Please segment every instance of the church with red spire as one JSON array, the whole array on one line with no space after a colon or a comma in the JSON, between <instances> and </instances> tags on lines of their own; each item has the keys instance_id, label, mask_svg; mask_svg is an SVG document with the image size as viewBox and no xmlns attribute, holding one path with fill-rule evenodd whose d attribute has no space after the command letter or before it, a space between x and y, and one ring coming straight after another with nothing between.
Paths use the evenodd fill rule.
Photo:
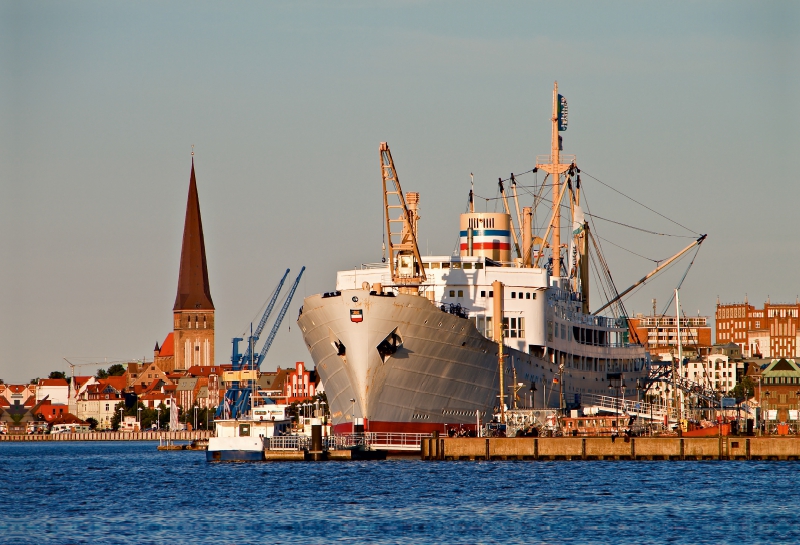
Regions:
<instances>
[{"instance_id":1,"label":"church with red spire","mask_svg":"<svg viewBox=\"0 0 800 545\"><path fill-rule=\"evenodd\" d=\"M215 308L211 297L198 193L193 158L191 168L181 253L177 292L173 308L173 332L169 334L160 347L156 344L154 355L155 363L165 372L185 370L193 366L214 366L214 316Z\"/></svg>"}]
</instances>

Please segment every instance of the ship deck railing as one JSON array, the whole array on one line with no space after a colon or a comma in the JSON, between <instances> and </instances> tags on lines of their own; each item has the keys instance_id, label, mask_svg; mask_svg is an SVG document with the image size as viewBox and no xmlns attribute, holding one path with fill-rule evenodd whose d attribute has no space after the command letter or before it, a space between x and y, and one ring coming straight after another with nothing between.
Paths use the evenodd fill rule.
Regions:
<instances>
[{"instance_id":1,"label":"ship deck railing","mask_svg":"<svg viewBox=\"0 0 800 545\"><path fill-rule=\"evenodd\" d=\"M375 450L408 451L418 451L422 440L428 438L431 434L415 433L366 432L351 434L339 434L323 437L321 442L324 450L334 450L349 449L361 446ZM311 437L304 435L289 435L285 436L275 436L268 439L266 446L267 450L290 451L308 450L311 445Z\"/></svg>"},{"instance_id":2,"label":"ship deck railing","mask_svg":"<svg viewBox=\"0 0 800 545\"><path fill-rule=\"evenodd\" d=\"M618 414L624 414L636 417L643 420L651 420L663 422L666 416L668 422L677 422L677 410L673 407L668 407L662 404L650 403L642 401L635 401L612 396L608 396L596 394L582 394L581 399L581 403L584 407L584 413L587 408L594 407L603 411Z\"/></svg>"},{"instance_id":3,"label":"ship deck railing","mask_svg":"<svg viewBox=\"0 0 800 545\"><path fill-rule=\"evenodd\" d=\"M368 448L376 450L407 451L416 451L420 449L420 444L422 440L430 437L430 434L418 433L380 432L367 432L363 433L336 435L332 437L336 442L337 447L342 448L350 448L363 445Z\"/></svg>"}]
</instances>

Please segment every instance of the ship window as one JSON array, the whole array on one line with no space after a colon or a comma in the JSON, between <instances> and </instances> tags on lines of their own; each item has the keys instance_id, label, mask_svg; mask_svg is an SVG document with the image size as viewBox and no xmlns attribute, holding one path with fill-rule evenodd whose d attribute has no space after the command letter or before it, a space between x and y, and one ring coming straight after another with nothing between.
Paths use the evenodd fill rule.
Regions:
<instances>
[{"instance_id":1,"label":"ship window","mask_svg":"<svg viewBox=\"0 0 800 545\"><path fill-rule=\"evenodd\" d=\"M486 292L485 290L481 290L480 295L481 293L481 297L486 297Z\"/></svg>"},{"instance_id":2,"label":"ship window","mask_svg":"<svg viewBox=\"0 0 800 545\"><path fill-rule=\"evenodd\" d=\"M449 296L451 297L455 297L455 290L450 290L449 292Z\"/></svg>"},{"instance_id":3,"label":"ship window","mask_svg":"<svg viewBox=\"0 0 800 545\"><path fill-rule=\"evenodd\" d=\"M458 290L458 297L461 298L463 297L463 290Z\"/></svg>"},{"instance_id":4,"label":"ship window","mask_svg":"<svg viewBox=\"0 0 800 545\"><path fill-rule=\"evenodd\" d=\"M433 262L432 264L431 262L431 268L434 269L439 269L441 265L437 262Z\"/></svg>"},{"instance_id":5,"label":"ship window","mask_svg":"<svg viewBox=\"0 0 800 545\"><path fill-rule=\"evenodd\" d=\"M472 263L463 263L462 266L463 269L472 269Z\"/></svg>"},{"instance_id":6,"label":"ship window","mask_svg":"<svg viewBox=\"0 0 800 545\"><path fill-rule=\"evenodd\" d=\"M490 298L493 297L493 291L490 290L489 292L489 296Z\"/></svg>"},{"instance_id":7,"label":"ship window","mask_svg":"<svg viewBox=\"0 0 800 545\"><path fill-rule=\"evenodd\" d=\"M510 338L524 338L524 318L520 317L521 318L503 318L503 327L506 333L506 336Z\"/></svg>"},{"instance_id":8,"label":"ship window","mask_svg":"<svg viewBox=\"0 0 800 545\"><path fill-rule=\"evenodd\" d=\"M430 268L430 263L423 263L423 268L428 269Z\"/></svg>"},{"instance_id":9,"label":"ship window","mask_svg":"<svg viewBox=\"0 0 800 545\"><path fill-rule=\"evenodd\" d=\"M529 291L527 294L526 292L526 299L530 299L531 297L531 295Z\"/></svg>"},{"instance_id":10,"label":"ship window","mask_svg":"<svg viewBox=\"0 0 800 545\"><path fill-rule=\"evenodd\" d=\"M450 267L450 263L448 262L443 262L442 264L442 268L445 269L451 268Z\"/></svg>"},{"instance_id":11,"label":"ship window","mask_svg":"<svg viewBox=\"0 0 800 545\"><path fill-rule=\"evenodd\" d=\"M536 297L536 293L534 292L532 295L532 299L534 299L535 301Z\"/></svg>"},{"instance_id":12,"label":"ship window","mask_svg":"<svg viewBox=\"0 0 800 545\"><path fill-rule=\"evenodd\" d=\"M475 269L483 269L483 263L475 263Z\"/></svg>"},{"instance_id":13,"label":"ship window","mask_svg":"<svg viewBox=\"0 0 800 545\"><path fill-rule=\"evenodd\" d=\"M511 297L512 299L516 298L516 294L515 292L511 292Z\"/></svg>"},{"instance_id":14,"label":"ship window","mask_svg":"<svg viewBox=\"0 0 800 545\"><path fill-rule=\"evenodd\" d=\"M455 269L460 269L461 267L461 263L459 262L453 262L452 264L452 268Z\"/></svg>"}]
</instances>

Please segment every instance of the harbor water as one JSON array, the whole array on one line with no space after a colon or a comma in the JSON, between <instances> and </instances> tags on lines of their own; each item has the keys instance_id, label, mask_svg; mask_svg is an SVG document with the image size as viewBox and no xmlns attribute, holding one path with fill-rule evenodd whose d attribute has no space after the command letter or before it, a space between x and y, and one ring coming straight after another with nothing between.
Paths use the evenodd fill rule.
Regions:
<instances>
[{"instance_id":1,"label":"harbor water","mask_svg":"<svg viewBox=\"0 0 800 545\"><path fill-rule=\"evenodd\" d=\"M800 542L800 465L796 462L615 462L611 461L531 462L426 462L405 458L376 462L272 463L207 463L203 451L158 452L153 442L0 443L0 478L4 508L0 523L0 540L6 544L136 543L302 544L349 543L531 543L630 544L647 543L772 544Z\"/></svg>"}]
</instances>

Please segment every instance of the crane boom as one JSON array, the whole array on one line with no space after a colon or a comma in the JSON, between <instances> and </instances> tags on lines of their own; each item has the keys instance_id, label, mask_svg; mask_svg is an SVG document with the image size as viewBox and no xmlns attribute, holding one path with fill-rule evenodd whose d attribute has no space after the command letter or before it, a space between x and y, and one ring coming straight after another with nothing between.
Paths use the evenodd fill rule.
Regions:
<instances>
[{"instance_id":1,"label":"crane boom","mask_svg":"<svg viewBox=\"0 0 800 545\"><path fill-rule=\"evenodd\" d=\"M269 335L258 357L255 362L255 368L258 369L263 361L272 343L283 320L305 270L305 266L303 266L299 274L293 284L291 288Z\"/></svg>"},{"instance_id":2,"label":"crane boom","mask_svg":"<svg viewBox=\"0 0 800 545\"><path fill-rule=\"evenodd\" d=\"M706 239L707 235L703 234L703 235L679 252L661 264L627 289L620 293L607 303L591 314L596 315L616 302L640 285L642 284L694 247L700 245Z\"/></svg>"},{"instance_id":3,"label":"crane boom","mask_svg":"<svg viewBox=\"0 0 800 545\"><path fill-rule=\"evenodd\" d=\"M251 352L251 348L258 340L273 309L277 300L283 285L290 271L291 270L287 268L283 276L274 291L263 315L255 331L252 336L253 338L252 343L248 341L248 346L244 355L242 356L241 361L246 364L246 363L250 358Z\"/></svg>"},{"instance_id":4,"label":"crane boom","mask_svg":"<svg viewBox=\"0 0 800 545\"><path fill-rule=\"evenodd\" d=\"M384 197L384 205L389 254L389 266L393 283L411 291L418 290L419 285L426 281L426 276L421 259L416 238L416 210L410 211L406 201L406 197L402 191L388 143L382 142L380 146L380 158ZM394 209L400 212L399 217L392 217L389 212ZM419 195L413 192L409 194L415 196L411 206L415 206ZM389 195L394 195L397 201L397 205L389 202ZM393 224L401 224L401 230L393 229Z\"/></svg>"}]
</instances>

